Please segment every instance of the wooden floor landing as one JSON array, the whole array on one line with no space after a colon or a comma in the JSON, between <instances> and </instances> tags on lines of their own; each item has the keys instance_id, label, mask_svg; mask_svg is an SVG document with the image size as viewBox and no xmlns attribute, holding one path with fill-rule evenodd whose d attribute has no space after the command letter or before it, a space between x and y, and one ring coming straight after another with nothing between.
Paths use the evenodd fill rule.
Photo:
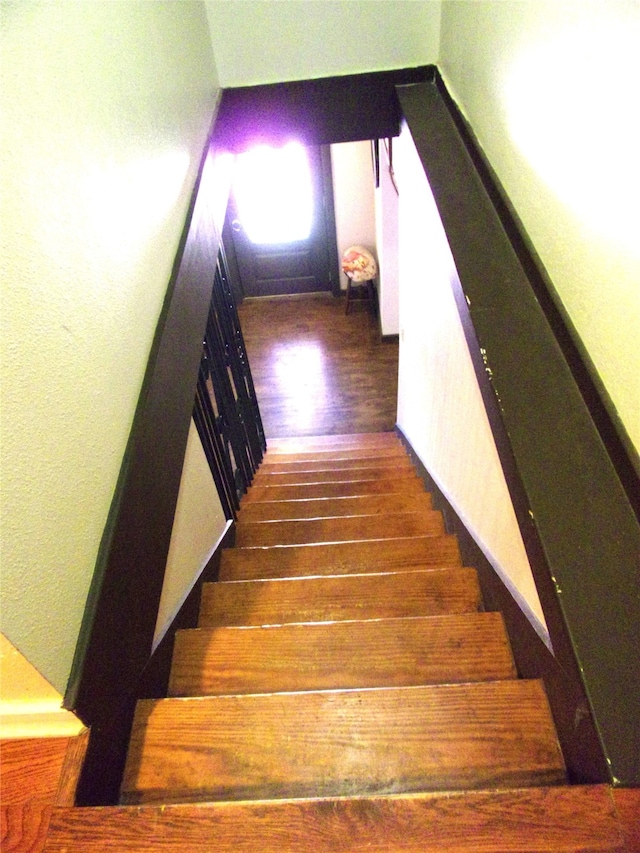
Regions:
<instances>
[{"instance_id":1,"label":"wooden floor landing","mask_svg":"<svg viewBox=\"0 0 640 853\"><path fill-rule=\"evenodd\" d=\"M398 341L381 342L378 322L366 308L355 303L349 315L345 316L344 299L318 297L245 300L239 307L239 315L267 439L276 437L388 431L393 429L396 421L398 350Z\"/></svg>"}]
</instances>

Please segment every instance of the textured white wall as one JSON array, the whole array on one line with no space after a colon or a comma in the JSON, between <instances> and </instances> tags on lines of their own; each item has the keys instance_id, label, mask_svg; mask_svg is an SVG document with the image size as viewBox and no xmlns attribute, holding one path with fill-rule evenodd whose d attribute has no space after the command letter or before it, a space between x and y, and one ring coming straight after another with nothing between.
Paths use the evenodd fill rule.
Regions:
<instances>
[{"instance_id":1,"label":"textured white wall","mask_svg":"<svg viewBox=\"0 0 640 853\"><path fill-rule=\"evenodd\" d=\"M364 246L376 255L376 234L374 196L374 180L370 141L335 144L331 146L331 157L337 242L339 259L348 247L355 244ZM346 277L341 273L341 287L346 290Z\"/></svg>"},{"instance_id":2,"label":"textured white wall","mask_svg":"<svg viewBox=\"0 0 640 853\"><path fill-rule=\"evenodd\" d=\"M154 639L154 648L159 643L207 563L228 526L202 445L193 420L190 427L172 533Z\"/></svg>"},{"instance_id":3,"label":"textured white wall","mask_svg":"<svg viewBox=\"0 0 640 853\"><path fill-rule=\"evenodd\" d=\"M60 692L65 689L99 544L121 464L151 344L218 91L204 7L200 2L135 2L1 3L2 121L2 431L2 631Z\"/></svg>"},{"instance_id":4,"label":"textured white wall","mask_svg":"<svg viewBox=\"0 0 640 853\"><path fill-rule=\"evenodd\" d=\"M385 144L381 140L380 147L380 182L375 194L376 233L378 257L380 270L378 283L379 293L380 323L383 336L399 335L399 226L398 222L399 212L399 198L392 180L389 153Z\"/></svg>"},{"instance_id":5,"label":"textured white wall","mask_svg":"<svg viewBox=\"0 0 640 853\"><path fill-rule=\"evenodd\" d=\"M490 562L510 589L540 635L546 638L546 627L539 600L480 392L452 290L457 272L431 191L410 134L405 129L394 147L394 165L400 191L399 221L400 277L400 347L398 403L398 424L422 461Z\"/></svg>"},{"instance_id":6,"label":"textured white wall","mask_svg":"<svg viewBox=\"0 0 640 853\"><path fill-rule=\"evenodd\" d=\"M439 66L509 196L547 270L636 447L640 450L640 160L640 112L637 107L640 89L640 4L631 0L527 0L494 2L444 2Z\"/></svg>"},{"instance_id":7,"label":"textured white wall","mask_svg":"<svg viewBox=\"0 0 640 853\"><path fill-rule=\"evenodd\" d=\"M299 0L207 0L207 11L220 82L223 87L242 86L405 67L434 63L437 59L441 3L436 0Z\"/></svg>"}]
</instances>

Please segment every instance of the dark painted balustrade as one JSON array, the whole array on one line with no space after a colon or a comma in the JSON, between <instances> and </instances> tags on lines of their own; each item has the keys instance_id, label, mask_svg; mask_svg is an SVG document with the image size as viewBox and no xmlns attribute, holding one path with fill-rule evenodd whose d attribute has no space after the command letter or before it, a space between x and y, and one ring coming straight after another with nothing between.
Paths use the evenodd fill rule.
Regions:
<instances>
[{"instance_id":1,"label":"dark painted balustrade","mask_svg":"<svg viewBox=\"0 0 640 853\"><path fill-rule=\"evenodd\" d=\"M239 499L249 485L266 449L264 432L243 338L222 250L218 259L199 372L193 416L227 519L234 519L239 505Z\"/></svg>"}]
</instances>

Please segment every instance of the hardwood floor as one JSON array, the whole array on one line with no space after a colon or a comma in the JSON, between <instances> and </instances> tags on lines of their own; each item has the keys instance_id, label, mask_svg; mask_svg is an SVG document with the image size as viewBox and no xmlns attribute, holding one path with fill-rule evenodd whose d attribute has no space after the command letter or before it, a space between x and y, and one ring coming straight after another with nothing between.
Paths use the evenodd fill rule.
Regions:
<instances>
[{"instance_id":1,"label":"hardwood floor","mask_svg":"<svg viewBox=\"0 0 640 853\"><path fill-rule=\"evenodd\" d=\"M246 299L238 309L267 439L285 436L320 435L373 432L393 430L396 420L398 342L381 342L377 320L370 315L367 303L352 302L350 313L346 317L344 299L324 297L285 297L274 299Z\"/></svg>"}]
</instances>

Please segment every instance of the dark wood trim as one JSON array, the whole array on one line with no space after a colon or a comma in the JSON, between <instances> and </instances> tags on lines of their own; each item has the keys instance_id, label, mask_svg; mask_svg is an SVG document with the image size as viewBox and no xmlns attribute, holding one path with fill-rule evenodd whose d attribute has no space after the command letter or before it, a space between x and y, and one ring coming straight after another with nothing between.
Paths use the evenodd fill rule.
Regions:
<instances>
[{"instance_id":1,"label":"dark wood trim","mask_svg":"<svg viewBox=\"0 0 640 853\"><path fill-rule=\"evenodd\" d=\"M222 241L229 279L236 306L238 306L243 302L245 295L241 279L229 217L227 212L224 223L222 234Z\"/></svg>"},{"instance_id":2,"label":"dark wood trim","mask_svg":"<svg viewBox=\"0 0 640 853\"><path fill-rule=\"evenodd\" d=\"M333 188L333 178L330 145L323 145L320 150L321 156L322 182L324 198L325 222L325 230L327 238L328 261L331 277L331 291L334 297L340 295L340 274L341 270L338 252L335 213L335 204Z\"/></svg>"},{"instance_id":3,"label":"dark wood trim","mask_svg":"<svg viewBox=\"0 0 640 853\"><path fill-rule=\"evenodd\" d=\"M134 695L150 655L183 464L220 239L215 229L213 211L226 203L226 186L210 186L215 167L216 150L210 140L205 148L157 328L138 405L97 560L64 704L75 711L92 730L125 700ZM200 185L207 185L207 193L198 194ZM225 198L215 198L216 190Z\"/></svg>"},{"instance_id":4,"label":"dark wood trim","mask_svg":"<svg viewBox=\"0 0 640 853\"><path fill-rule=\"evenodd\" d=\"M523 534L548 617L553 647L562 666L566 638L572 647L610 767L611 778L626 785L640 784L640 731L637 725L637 709L640 705L640 600L637 595L640 527L618 475L528 275L513 246L436 83L399 87L402 108L436 200L461 281L458 303L481 387L488 401L502 463L518 477L507 476L519 520L529 515Z\"/></svg>"},{"instance_id":5,"label":"dark wood trim","mask_svg":"<svg viewBox=\"0 0 640 853\"><path fill-rule=\"evenodd\" d=\"M399 334L393 334L389 335L381 335L381 342L386 343L399 344Z\"/></svg>"},{"instance_id":6,"label":"dark wood trim","mask_svg":"<svg viewBox=\"0 0 640 853\"><path fill-rule=\"evenodd\" d=\"M174 640L176 630L197 627L202 585L207 582L214 582L218 579L221 551L225 548L233 547L235 539L235 523L232 523L178 612L169 629L148 661L129 695L122 695L117 702L110 705L104 714L96 719L90 731L89 741L76 793L76 805L83 806L114 805L119 802L120 786L126 758L134 712L138 699L149 698L161 698L167 695Z\"/></svg>"},{"instance_id":7,"label":"dark wood trim","mask_svg":"<svg viewBox=\"0 0 640 853\"><path fill-rule=\"evenodd\" d=\"M609 782L609 776L605 758L577 666L565 653L563 661L549 650L473 538L456 512L429 473L400 429L396 429L427 489L432 495L434 507L443 513L447 532L457 537L464 566L477 568L485 610L503 613L519 676L543 680L558 733L570 779L574 783Z\"/></svg>"},{"instance_id":8,"label":"dark wood trim","mask_svg":"<svg viewBox=\"0 0 640 853\"><path fill-rule=\"evenodd\" d=\"M584 398L596 426L636 515L640 521L640 457L587 351L519 217L490 164L487 160L472 130L450 95L439 72L435 72L435 83L496 211L556 338L579 389Z\"/></svg>"},{"instance_id":9,"label":"dark wood trim","mask_svg":"<svg viewBox=\"0 0 640 853\"><path fill-rule=\"evenodd\" d=\"M216 133L222 145L237 151L259 142L276 143L294 138L306 145L321 145L398 136L401 115L395 89L395 85L434 80L435 66L417 67L309 80L228 89L224 90Z\"/></svg>"}]
</instances>

